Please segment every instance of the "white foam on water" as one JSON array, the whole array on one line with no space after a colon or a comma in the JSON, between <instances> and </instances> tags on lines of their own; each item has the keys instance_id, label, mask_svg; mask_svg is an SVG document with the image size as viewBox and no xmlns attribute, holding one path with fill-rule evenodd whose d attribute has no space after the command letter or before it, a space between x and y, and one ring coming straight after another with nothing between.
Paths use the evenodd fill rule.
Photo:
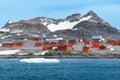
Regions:
<instances>
[{"instance_id":1,"label":"white foam on water","mask_svg":"<svg viewBox=\"0 0 120 80\"><path fill-rule=\"evenodd\" d=\"M21 59L20 62L31 63L58 63L61 62L57 59L51 59L39 58L30 58L28 59Z\"/></svg>"}]
</instances>

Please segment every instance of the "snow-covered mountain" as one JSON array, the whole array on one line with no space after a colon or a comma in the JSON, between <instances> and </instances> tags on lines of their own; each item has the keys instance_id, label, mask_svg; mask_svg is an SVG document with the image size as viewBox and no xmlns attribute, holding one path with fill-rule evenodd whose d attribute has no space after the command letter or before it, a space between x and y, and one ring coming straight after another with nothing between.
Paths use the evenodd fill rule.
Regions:
<instances>
[{"instance_id":1,"label":"snow-covered mountain","mask_svg":"<svg viewBox=\"0 0 120 80\"><path fill-rule=\"evenodd\" d=\"M76 37L78 38L80 36L85 36L89 37L89 36L98 34L101 35L113 35L118 34L119 31L115 28L111 26L111 25L101 18L94 12L93 11L89 11L88 13L84 15L78 14L73 14L69 16L64 19L56 19L43 17L39 17L27 20L22 20L18 22L16 22L8 21L2 29L0 29L1 32L3 29L4 33L6 29L7 32L14 33L38 33L42 35L49 35L49 36L53 35L57 35L71 37Z\"/></svg>"}]
</instances>

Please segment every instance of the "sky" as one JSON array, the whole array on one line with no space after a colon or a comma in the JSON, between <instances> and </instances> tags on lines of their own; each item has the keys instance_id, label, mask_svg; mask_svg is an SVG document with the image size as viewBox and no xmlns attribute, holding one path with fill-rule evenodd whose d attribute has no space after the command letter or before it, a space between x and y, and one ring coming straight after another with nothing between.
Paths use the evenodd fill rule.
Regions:
<instances>
[{"instance_id":1,"label":"sky","mask_svg":"<svg viewBox=\"0 0 120 80\"><path fill-rule=\"evenodd\" d=\"M75 13L79 13L83 15L87 13L87 12L91 10L95 12L95 13L106 21L108 22L114 27L120 30L120 0L0 0L0 27L3 27L8 20L10 20L14 22L21 21L19 20L29 19L33 18L40 17L57 18L56 19L60 18L64 18L70 15Z\"/></svg>"}]
</instances>

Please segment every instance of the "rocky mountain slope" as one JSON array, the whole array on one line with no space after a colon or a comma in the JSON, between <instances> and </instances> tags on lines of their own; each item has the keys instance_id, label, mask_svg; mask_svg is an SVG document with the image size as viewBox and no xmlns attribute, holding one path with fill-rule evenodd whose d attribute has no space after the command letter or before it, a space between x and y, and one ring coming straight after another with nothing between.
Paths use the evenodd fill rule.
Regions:
<instances>
[{"instance_id":1,"label":"rocky mountain slope","mask_svg":"<svg viewBox=\"0 0 120 80\"><path fill-rule=\"evenodd\" d=\"M110 24L98 16L95 12L91 11L88 12L88 13L84 15L78 14L73 14L69 16L64 19L55 19L43 17L40 17L32 19L26 20L22 20L18 22L14 22L10 21L6 23L4 27L1 29L0 30L1 32L5 32L3 31L10 33L21 33L21 34L25 33L36 34L43 37L57 37L74 38L84 38L91 37L93 35L102 35L108 37L116 35L116 36L120 34L118 30L110 25Z\"/></svg>"}]
</instances>

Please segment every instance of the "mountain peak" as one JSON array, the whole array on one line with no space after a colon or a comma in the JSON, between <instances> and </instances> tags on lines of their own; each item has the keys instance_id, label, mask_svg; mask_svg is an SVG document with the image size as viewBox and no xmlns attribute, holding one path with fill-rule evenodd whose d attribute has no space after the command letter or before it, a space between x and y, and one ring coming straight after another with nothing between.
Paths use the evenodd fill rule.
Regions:
<instances>
[{"instance_id":1,"label":"mountain peak","mask_svg":"<svg viewBox=\"0 0 120 80\"><path fill-rule=\"evenodd\" d=\"M98 17L98 16L95 12L91 10L92 11L90 11L86 14L83 16L87 17L85 16L90 16L91 15L93 17Z\"/></svg>"},{"instance_id":2,"label":"mountain peak","mask_svg":"<svg viewBox=\"0 0 120 80\"><path fill-rule=\"evenodd\" d=\"M92 11L90 11L82 17L92 16L91 19L98 22L103 23L103 19L100 18L95 12L91 10Z\"/></svg>"},{"instance_id":3,"label":"mountain peak","mask_svg":"<svg viewBox=\"0 0 120 80\"><path fill-rule=\"evenodd\" d=\"M92 16L97 15L94 11L90 10L87 14L90 15L94 15Z\"/></svg>"}]
</instances>

